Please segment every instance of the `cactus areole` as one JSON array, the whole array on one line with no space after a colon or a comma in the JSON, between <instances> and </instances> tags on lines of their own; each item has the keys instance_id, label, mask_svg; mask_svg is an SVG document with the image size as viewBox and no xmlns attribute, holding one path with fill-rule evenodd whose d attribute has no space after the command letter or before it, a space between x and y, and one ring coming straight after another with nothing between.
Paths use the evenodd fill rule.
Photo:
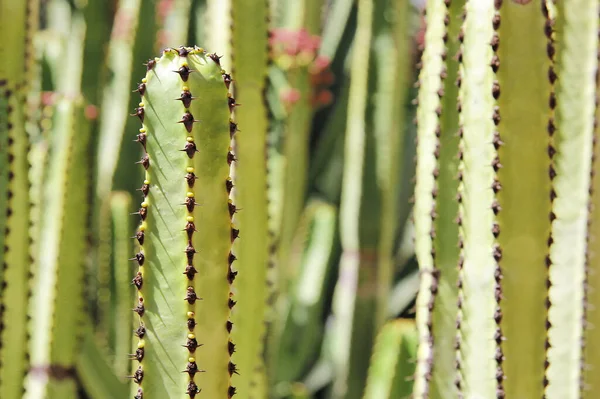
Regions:
<instances>
[{"instance_id":1,"label":"cactus areole","mask_svg":"<svg viewBox=\"0 0 600 399\"><path fill-rule=\"evenodd\" d=\"M142 121L137 139L144 153L139 163L145 170L145 179L140 189L143 197L137 213L141 220L135 236L139 249L132 259L139 267L132 282L138 293L132 310L137 314L134 347L131 356L135 363L132 368L133 397L145 399L195 397L202 391L202 396L208 398L231 398L237 390L231 384L231 375L237 372L237 367L230 359L235 347L230 338L232 327L229 314L235 303L230 287L237 273L231 269L235 258L230 247L240 232L231 224L232 215L230 165L235 159L231 149L231 138L238 128L231 118L230 102L235 103L228 91L231 79L221 67L218 56L195 46L164 50L161 57L147 61L147 75L138 86L141 102L133 114Z\"/></svg>"}]
</instances>

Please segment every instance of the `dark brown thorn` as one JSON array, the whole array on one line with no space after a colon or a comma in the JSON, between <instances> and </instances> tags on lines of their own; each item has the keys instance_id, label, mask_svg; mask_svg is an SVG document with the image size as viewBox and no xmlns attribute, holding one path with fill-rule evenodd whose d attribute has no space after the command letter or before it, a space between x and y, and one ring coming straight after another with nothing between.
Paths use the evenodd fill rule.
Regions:
<instances>
[{"instance_id":1,"label":"dark brown thorn","mask_svg":"<svg viewBox=\"0 0 600 399\"><path fill-rule=\"evenodd\" d=\"M144 109L143 107L139 107L137 108L136 108L134 113L130 114L130 116L137 116L143 124L145 114Z\"/></svg>"},{"instance_id":2,"label":"dark brown thorn","mask_svg":"<svg viewBox=\"0 0 600 399\"><path fill-rule=\"evenodd\" d=\"M228 333L232 333L231 332L233 326L233 324L229 319L226 323L226 329Z\"/></svg>"},{"instance_id":3,"label":"dark brown thorn","mask_svg":"<svg viewBox=\"0 0 600 399\"><path fill-rule=\"evenodd\" d=\"M185 152L190 159L192 159L195 153L199 152L195 143L196 142L191 141L187 141L183 149L182 149L179 151Z\"/></svg>"},{"instance_id":4,"label":"dark brown thorn","mask_svg":"<svg viewBox=\"0 0 600 399\"><path fill-rule=\"evenodd\" d=\"M228 389L228 399L231 399L237 392L236 388L232 386L229 386Z\"/></svg>"},{"instance_id":5,"label":"dark brown thorn","mask_svg":"<svg viewBox=\"0 0 600 399\"><path fill-rule=\"evenodd\" d=\"M228 193L229 194L230 194L232 189L234 186L232 180L229 178L227 178L226 181L226 189Z\"/></svg>"},{"instance_id":6,"label":"dark brown thorn","mask_svg":"<svg viewBox=\"0 0 600 399\"><path fill-rule=\"evenodd\" d=\"M140 362L143 360L144 356L144 350L143 348L139 348L132 354L128 354L129 360L134 360L134 359Z\"/></svg>"},{"instance_id":7,"label":"dark brown thorn","mask_svg":"<svg viewBox=\"0 0 600 399\"><path fill-rule=\"evenodd\" d=\"M143 370L141 366L138 366L138 368L134 373L132 376L128 376L127 378L131 378L135 382L138 384L141 384L144 375Z\"/></svg>"},{"instance_id":8,"label":"dark brown thorn","mask_svg":"<svg viewBox=\"0 0 600 399\"><path fill-rule=\"evenodd\" d=\"M142 388L138 388L136 395L135 394L134 399L143 399L143 392Z\"/></svg>"},{"instance_id":9,"label":"dark brown thorn","mask_svg":"<svg viewBox=\"0 0 600 399\"><path fill-rule=\"evenodd\" d=\"M212 54L208 54L208 57L213 60L216 64L220 66L220 58L224 57L223 56L219 56L215 53L210 53Z\"/></svg>"},{"instance_id":10,"label":"dark brown thorn","mask_svg":"<svg viewBox=\"0 0 600 399\"><path fill-rule=\"evenodd\" d=\"M190 396L190 398L194 399L196 395L200 392L200 390L196 383L192 380L190 382L189 380L186 390L186 394Z\"/></svg>"},{"instance_id":11,"label":"dark brown thorn","mask_svg":"<svg viewBox=\"0 0 600 399\"><path fill-rule=\"evenodd\" d=\"M196 99L196 97L193 97L190 91L182 91L180 98L174 99L177 100L182 101L183 104L185 108L189 108L192 100Z\"/></svg>"},{"instance_id":12,"label":"dark brown thorn","mask_svg":"<svg viewBox=\"0 0 600 399\"><path fill-rule=\"evenodd\" d=\"M150 59L144 64L147 68L147 71L149 71L153 69L156 64L156 60L154 59Z\"/></svg>"},{"instance_id":13,"label":"dark brown thorn","mask_svg":"<svg viewBox=\"0 0 600 399\"><path fill-rule=\"evenodd\" d=\"M187 57L188 53L189 55L189 50L185 47L184 46L180 46L177 50L180 57Z\"/></svg>"},{"instance_id":14,"label":"dark brown thorn","mask_svg":"<svg viewBox=\"0 0 600 399\"><path fill-rule=\"evenodd\" d=\"M231 298L230 297L228 301L228 305L229 309L231 309L235 306L237 302L235 301Z\"/></svg>"},{"instance_id":15,"label":"dark brown thorn","mask_svg":"<svg viewBox=\"0 0 600 399\"><path fill-rule=\"evenodd\" d=\"M139 338L143 338L145 335L146 331L145 327L143 323L141 323L139 327L134 331L135 336L136 336Z\"/></svg>"},{"instance_id":16,"label":"dark brown thorn","mask_svg":"<svg viewBox=\"0 0 600 399\"><path fill-rule=\"evenodd\" d=\"M230 166L232 164L230 163L237 161L237 159L234 154L230 151L227 155L227 162Z\"/></svg>"},{"instance_id":17,"label":"dark brown thorn","mask_svg":"<svg viewBox=\"0 0 600 399\"><path fill-rule=\"evenodd\" d=\"M199 120L195 120L192 114L188 112L187 112L182 116L181 120L176 123L183 123L188 133L192 133L193 123L200 122Z\"/></svg>"},{"instance_id":18,"label":"dark brown thorn","mask_svg":"<svg viewBox=\"0 0 600 399\"><path fill-rule=\"evenodd\" d=\"M222 74L223 80L227 89L231 88L230 87L231 82L233 81L230 75L226 73L224 74Z\"/></svg>"},{"instance_id":19,"label":"dark brown thorn","mask_svg":"<svg viewBox=\"0 0 600 399\"><path fill-rule=\"evenodd\" d=\"M145 311L144 303L143 302L143 298L140 298L139 297L137 306L133 309L131 309L141 317L144 315Z\"/></svg>"},{"instance_id":20,"label":"dark brown thorn","mask_svg":"<svg viewBox=\"0 0 600 399\"><path fill-rule=\"evenodd\" d=\"M143 253L143 252L140 251L133 256L135 257L128 259L131 261L137 261L139 266L142 266L144 263L145 257Z\"/></svg>"},{"instance_id":21,"label":"dark brown thorn","mask_svg":"<svg viewBox=\"0 0 600 399\"><path fill-rule=\"evenodd\" d=\"M187 348L189 352L193 353L200 346L198 343L195 337L193 338L189 338L188 336L188 338L185 345L182 345L182 346Z\"/></svg>"},{"instance_id":22,"label":"dark brown thorn","mask_svg":"<svg viewBox=\"0 0 600 399\"><path fill-rule=\"evenodd\" d=\"M195 275L197 272L197 271L193 265L186 265L186 266L185 270L183 274L190 280L193 280Z\"/></svg>"},{"instance_id":23,"label":"dark brown thorn","mask_svg":"<svg viewBox=\"0 0 600 399\"><path fill-rule=\"evenodd\" d=\"M181 78L184 82L187 82L190 73L194 72L194 70L192 70L187 66L183 65L178 70L172 71L179 74Z\"/></svg>"},{"instance_id":24,"label":"dark brown thorn","mask_svg":"<svg viewBox=\"0 0 600 399\"><path fill-rule=\"evenodd\" d=\"M137 139L133 141L138 142L143 146L145 152L146 150L146 144L147 136L145 133L141 133L137 135Z\"/></svg>"},{"instance_id":25,"label":"dark brown thorn","mask_svg":"<svg viewBox=\"0 0 600 399\"><path fill-rule=\"evenodd\" d=\"M193 331L196 325L196 322L194 318L190 318L187 320L187 324L188 330Z\"/></svg>"},{"instance_id":26,"label":"dark brown thorn","mask_svg":"<svg viewBox=\"0 0 600 399\"><path fill-rule=\"evenodd\" d=\"M137 89L131 92L137 92L142 96L144 95L146 90L146 86L145 83L140 83L139 85L138 83Z\"/></svg>"},{"instance_id":27,"label":"dark brown thorn","mask_svg":"<svg viewBox=\"0 0 600 399\"><path fill-rule=\"evenodd\" d=\"M185 177L186 180L189 187L192 188L193 188L195 181L197 178L194 173L187 173Z\"/></svg>"},{"instance_id":28,"label":"dark brown thorn","mask_svg":"<svg viewBox=\"0 0 600 399\"><path fill-rule=\"evenodd\" d=\"M201 372L201 370L199 370L196 362L194 361L192 362L188 362L186 366L186 369L181 372L187 373L190 375L189 376L193 378L194 377L196 373Z\"/></svg>"},{"instance_id":29,"label":"dark brown thorn","mask_svg":"<svg viewBox=\"0 0 600 399\"><path fill-rule=\"evenodd\" d=\"M236 123L232 121L230 121L229 129L230 131L230 137L233 138L234 134L239 131Z\"/></svg>"},{"instance_id":30,"label":"dark brown thorn","mask_svg":"<svg viewBox=\"0 0 600 399\"><path fill-rule=\"evenodd\" d=\"M185 250L184 251L186 254L188 262L188 264L192 264L195 253L197 253L197 252L193 246L189 242Z\"/></svg>"},{"instance_id":31,"label":"dark brown thorn","mask_svg":"<svg viewBox=\"0 0 600 399\"><path fill-rule=\"evenodd\" d=\"M235 374L239 375L237 367L234 363L230 361L228 365L228 369L230 377L234 374Z\"/></svg>"},{"instance_id":32,"label":"dark brown thorn","mask_svg":"<svg viewBox=\"0 0 600 399\"><path fill-rule=\"evenodd\" d=\"M229 339L228 344L228 352L231 357L236 351L235 348L235 344L231 341Z\"/></svg>"},{"instance_id":33,"label":"dark brown thorn","mask_svg":"<svg viewBox=\"0 0 600 399\"><path fill-rule=\"evenodd\" d=\"M187 197L185 201L180 205L185 205L189 213L193 212L195 206L199 205L200 204L196 203L194 198L192 197Z\"/></svg>"},{"instance_id":34,"label":"dark brown thorn","mask_svg":"<svg viewBox=\"0 0 600 399\"><path fill-rule=\"evenodd\" d=\"M194 304L196 300L200 300L203 298L199 298L195 292L193 287L188 287L186 293L186 295L184 299L185 300L190 304Z\"/></svg>"},{"instance_id":35,"label":"dark brown thorn","mask_svg":"<svg viewBox=\"0 0 600 399\"><path fill-rule=\"evenodd\" d=\"M138 271L136 275L132 280L132 285L134 285L139 291L142 287L143 283L143 278L141 272Z\"/></svg>"},{"instance_id":36,"label":"dark brown thorn","mask_svg":"<svg viewBox=\"0 0 600 399\"><path fill-rule=\"evenodd\" d=\"M143 231L140 230L136 232L135 236L131 237L137 239L138 243L141 245L143 245L145 236Z\"/></svg>"},{"instance_id":37,"label":"dark brown thorn","mask_svg":"<svg viewBox=\"0 0 600 399\"><path fill-rule=\"evenodd\" d=\"M150 163L148 154L145 154L141 159L140 161L136 162L136 164L141 164L146 170L150 167L149 166Z\"/></svg>"},{"instance_id":38,"label":"dark brown thorn","mask_svg":"<svg viewBox=\"0 0 600 399\"><path fill-rule=\"evenodd\" d=\"M231 231L231 242L232 242L239 237L239 229L233 228L232 226Z\"/></svg>"},{"instance_id":39,"label":"dark brown thorn","mask_svg":"<svg viewBox=\"0 0 600 399\"><path fill-rule=\"evenodd\" d=\"M195 224L192 222L187 222L185 227L184 230L185 231L187 232L188 238L190 240L192 239L193 233L197 231L195 228Z\"/></svg>"},{"instance_id":40,"label":"dark brown thorn","mask_svg":"<svg viewBox=\"0 0 600 399\"><path fill-rule=\"evenodd\" d=\"M500 20L501 22L500 16L499 14L495 14L493 17L492 22L494 30L498 30L500 26Z\"/></svg>"},{"instance_id":41,"label":"dark brown thorn","mask_svg":"<svg viewBox=\"0 0 600 399\"><path fill-rule=\"evenodd\" d=\"M494 55L490 64L491 67L494 73L495 73L499 70L500 62L499 57L496 55Z\"/></svg>"},{"instance_id":42,"label":"dark brown thorn","mask_svg":"<svg viewBox=\"0 0 600 399\"><path fill-rule=\"evenodd\" d=\"M137 191L141 191L145 197L146 195L147 197L149 190L149 185L147 184L143 184L141 188L137 189Z\"/></svg>"},{"instance_id":43,"label":"dark brown thorn","mask_svg":"<svg viewBox=\"0 0 600 399\"><path fill-rule=\"evenodd\" d=\"M228 99L228 103L230 111L231 113L236 106L240 106L241 104L236 103L236 101L234 97L229 97Z\"/></svg>"},{"instance_id":44,"label":"dark brown thorn","mask_svg":"<svg viewBox=\"0 0 600 399\"><path fill-rule=\"evenodd\" d=\"M130 213L133 215L140 215L142 221L146 219L147 215L147 209L143 207L142 207L137 211L139 212Z\"/></svg>"}]
</instances>

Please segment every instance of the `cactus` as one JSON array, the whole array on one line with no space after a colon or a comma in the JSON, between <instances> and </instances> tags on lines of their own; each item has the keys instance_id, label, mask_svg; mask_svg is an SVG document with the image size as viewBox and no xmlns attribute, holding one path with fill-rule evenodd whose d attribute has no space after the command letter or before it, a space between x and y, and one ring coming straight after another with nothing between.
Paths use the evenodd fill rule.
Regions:
<instances>
[{"instance_id":1,"label":"cactus","mask_svg":"<svg viewBox=\"0 0 600 399\"><path fill-rule=\"evenodd\" d=\"M235 101L227 92L232 78L221 68L218 56L197 48L181 47L177 49L166 49L161 57L149 61L147 74L140 84L141 102L135 113L142 123L138 139L144 153L139 163L145 170L145 179L141 188L144 198L138 213L142 219L136 234L140 248L133 259L140 266L133 280L138 292L134 311L138 314L136 348L131 358L136 359L133 376L133 396L148 399L187 395L193 398L201 391L207 397L231 397L237 390L231 384L231 376L238 371L231 358L236 346L228 337L233 328L229 315L236 302L232 296L231 285L237 273L231 268L235 258L230 247L240 232L230 222L237 208L228 198L233 185L229 175L229 165L236 159L229 146L238 126L229 118ZM204 370L209 377L201 380L198 374Z\"/></svg>"},{"instance_id":2,"label":"cactus","mask_svg":"<svg viewBox=\"0 0 600 399\"><path fill-rule=\"evenodd\" d=\"M453 30L455 2L430 0L427 6L428 27L420 81L418 161L415 213L417 256L423 273L417 307L417 322L420 342L414 394L418 398L459 397L523 397L576 398L585 395L589 378L585 371L595 360L587 345L594 346L589 334L594 298L589 285L593 280L595 243L585 237L594 235L595 215L587 212L592 177L595 73L598 67L598 3L583 0L573 4L525 1L467 1L460 31ZM445 263L445 248L436 243L440 221L455 219L450 241L446 251L458 251L455 262ZM461 44L455 58L459 64L458 91L439 88L451 75L452 43L457 39ZM444 153L454 153L459 166L455 179L439 185L446 166ZM454 131L444 124L447 112L458 118L458 146L443 140ZM443 193L454 194L459 205L453 209ZM455 101L457 112L445 106ZM448 343L453 333L454 345ZM457 287L448 291L451 282Z\"/></svg>"},{"instance_id":3,"label":"cactus","mask_svg":"<svg viewBox=\"0 0 600 399\"><path fill-rule=\"evenodd\" d=\"M233 194L234 203L241 209L235 216L235 223L243 231L254 232L235 244L234 250L239 259L236 265L240 272L236 282L236 293L239 303L232 313L232 320L236 326L232 333L233 340L238 345L234 358L241 372L233 378L236 387L246 397L260 398L262 396L250 396L249 391L261 362L265 329L265 320L267 300L267 270L270 239L267 221L267 162L265 158L267 148L268 112L264 96L269 59L268 30L268 1L252 2L232 0L231 10L232 14L232 65L235 78L234 86L235 100L241 104L235 104L235 122L250 128L235 137L234 147L237 158L233 173L236 184Z\"/></svg>"},{"instance_id":4,"label":"cactus","mask_svg":"<svg viewBox=\"0 0 600 399\"><path fill-rule=\"evenodd\" d=\"M378 334L370 364L369 372L364 399L380 399L405 398L410 396L412 392L412 382L410 378L414 372L415 365L413 361L416 356L418 338L414 322L407 320L395 320L384 325Z\"/></svg>"}]
</instances>

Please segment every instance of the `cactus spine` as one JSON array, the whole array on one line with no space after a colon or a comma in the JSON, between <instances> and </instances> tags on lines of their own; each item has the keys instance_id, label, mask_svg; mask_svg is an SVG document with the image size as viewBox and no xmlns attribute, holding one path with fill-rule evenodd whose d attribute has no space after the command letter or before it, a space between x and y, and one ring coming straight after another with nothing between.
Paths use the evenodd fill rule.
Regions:
<instances>
[{"instance_id":1,"label":"cactus spine","mask_svg":"<svg viewBox=\"0 0 600 399\"><path fill-rule=\"evenodd\" d=\"M231 285L237 273L231 269L235 256L229 251L239 232L230 222L236 209L228 198L233 184L229 176L229 166L235 159L230 147L231 138L238 127L229 117L235 101L227 92L232 78L222 70L217 55L206 53L202 48L165 49L161 58L148 61L148 71L140 86L141 102L135 112L143 125L137 138L145 152L139 163L145 170L145 179L141 188L144 198L138 212L142 220L136 235L140 248L133 260L140 266L133 281L138 293L134 310L139 316L135 353L131 356L138 361L133 369L134 397L150 399L187 395L193 399L201 389L206 397L229 398L237 391L231 384L231 376L238 371L230 358L236 347L228 336L233 326L228 316L235 303L232 297ZM208 377L200 382L199 371L206 371Z\"/></svg>"}]
</instances>

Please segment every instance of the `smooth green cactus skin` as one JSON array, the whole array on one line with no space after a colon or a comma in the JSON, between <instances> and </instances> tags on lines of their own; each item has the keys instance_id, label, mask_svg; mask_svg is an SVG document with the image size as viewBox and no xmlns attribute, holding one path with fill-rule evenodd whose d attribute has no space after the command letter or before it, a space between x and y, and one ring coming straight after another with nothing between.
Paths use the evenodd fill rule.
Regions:
<instances>
[{"instance_id":1,"label":"smooth green cactus skin","mask_svg":"<svg viewBox=\"0 0 600 399\"><path fill-rule=\"evenodd\" d=\"M235 390L230 384L230 376L236 370L229 360L233 349L228 332L231 292L230 282L235 276L231 270L231 245L238 232L232 228L228 192L230 132L235 133L236 127L231 121L226 76L218 63L218 59L198 48L165 49L162 57L151 63L143 83L142 100L138 113L144 121L139 137L146 150L142 163L146 171L141 208L142 222L138 230L139 251L136 256L142 283L136 285L138 289L136 305L139 320L136 325L145 326L145 333L137 340L137 349L143 349L143 359L134 362L133 395L141 389L145 399L182 397L188 392L195 394L199 387L207 398L228 398ZM195 367L206 372L204 379L198 374L181 372ZM196 348L195 341L203 346Z\"/></svg>"},{"instance_id":2,"label":"smooth green cactus skin","mask_svg":"<svg viewBox=\"0 0 600 399\"><path fill-rule=\"evenodd\" d=\"M494 221L492 206L494 194L491 188L494 180L493 160L496 154L493 144L494 125L492 119L494 100L492 96L493 72L490 65L493 53L490 43L494 32L491 21L495 11L492 2L469 1L466 6L466 18L464 24L463 60L460 72L462 81L459 96L462 105L460 118L463 134L460 145L463 155L459 168L463 176L458 192L462 199L459 208L459 214L462 220L459 232L465 246L461 252L463 263L459 277L462 284L459 295L462 301L457 318L461 323L458 333L461 392L467 397L495 397L497 385L494 377L497 364L493 361L496 349L494 338L496 325L492 317L484 317L480 315L493 315L496 306L494 273L497 267L492 253L494 238L491 227Z\"/></svg>"},{"instance_id":3,"label":"smooth green cactus skin","mask_svg":"<svg viewBox=\"0 0 600 399\"><path fill-rule=\"evenodd\" d=\"M556 32L557 52L557 73L559 77L556 88L558 102L556 112L557 131L554 137L554 143L556 148L555 165L557 175L553 185L557 195L552 206L557 219L553 222L552 233L554 240L550 253L553 265L550 270L551 283L549 319L552 326L548 333L551 347L548 351L549 368L546 373L550 382L545 394L548 399L579 398L582 357L581 343L583 334L584 302L583 286L585 275L587 226L594 114L595 86L595 74L598 67L597 51L598 47L598 1L580 0L568 3L557 2Z\"/></svg>"},{"instance_id":4,"label":"smooth green cactus skin","mask_svg":"<svg viewBox=\"0 0 600 399\"><path fill-rule=\"evenodd\" d=\"M411 396L413 383L411 379L415 370L414 360L416 355L418 339L414 321L402 320L395 320L384 325L378 334L370 363L368 380L363 399L386 399L405 398Z\"/></svg>"},{"instance_id":5,"label":"smooth green cactus skin","mask_svg":"<svg viewBox=\"0 0 600 399\"><path fill-rule=\"evenodd\" d=\"M545 303L548 293L546 286L548 275L546 261L551 223L551 181L549 177L550 159L548 155L549 136L548 127L551 112L549 105L551 86L547 72L551 64L547 54L548 40L544 34L545 18L538 3L519 4L511 1L503 2L499 15L501 22L498 31L500 46L497 53L500 60L500 67L496 75L501 93L497 102L501 120L497 128L500 138L504 143L498 150L498 157L503 167L496 172L501 188L497 195L499 209L497 220L500 232L497 241L501 255L499 263L502 275L500 309L503 315L499 325L505 338L500 347L505 357L502 367L506 379L503 383L506 397L539 397L543 392L547 309Z\"/></svg>"},{"instance_id":6,"label":"smooth green cactus skin","mask_svg":"<svg viewBox=\"0 0 600 399\"><path fill-rule=\"evenodd\" d=\"M265 317L267 298L267 271L269 248L267 182L267 162L265 158L267 146L267 133L269 125L267 105L264 96L269 59L268 48L268 1L252 2L232 0L232 59L235 101L242 106L235 106L235 122L248 129L236 136L234 146L238 159L233 172L236 184L233 194L236 207L241 209L234 217L235 224L242 231L253 231L234 245L234 252L239 259L235 267L241 272L235 283L235 292L239 302L233 310L232 319L235 327L231 335L237 347L233 358L241 373L233 376L233 382L241 396L248 397L254 370L258 366L263 350L263 341L265 333Z\"/></svg>"}]
</instances>

